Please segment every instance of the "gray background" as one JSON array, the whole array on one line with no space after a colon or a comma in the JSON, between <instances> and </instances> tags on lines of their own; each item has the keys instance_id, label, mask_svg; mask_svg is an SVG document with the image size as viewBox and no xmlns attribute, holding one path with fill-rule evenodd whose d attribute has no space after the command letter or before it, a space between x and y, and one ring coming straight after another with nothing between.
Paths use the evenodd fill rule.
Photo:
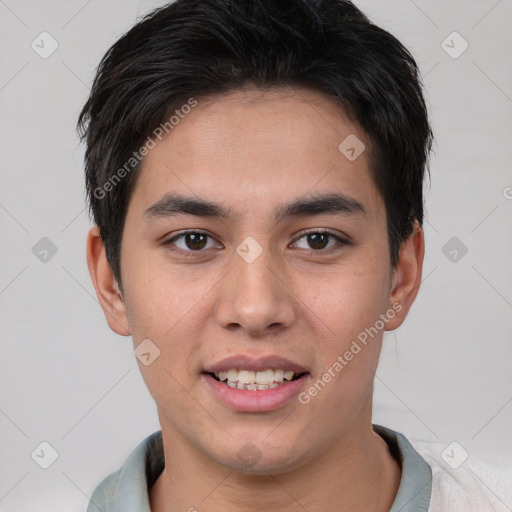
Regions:
<instances>
[{"instance_id":1,"label":"gray background","mask_svg":"<svg viewBox=\"0 0 512 512\"><path fill-rule=\"evenodd\" d=\"M0 512L49 512L85 510L91 492L103 477L117 469L142 438L159 429L155 406L140 376L130 339L120 337L109 331L91 284L85 261L85 237L90 224L84 204L82 154L74 128L78 113L86 98L95 68L107 48L143 14L163 1L0 0L0 107L1 180L0 199L1 258L0 273L1 356L0 363ZM414 440L433 441L443 448L455 440L473 457L501 468L512 460L512 374L512 285L512 175L511 168L512 58L512 0L396 0L390 1L356 0L356 4L378 23L400 38L415 56L422 71L436 139L431 186L426 188L426 255L422 288L404 326L386 335L375 387L375 423L386 425ZM46 30L60 46L45 60L30 45ZM58 453L58 458L47 470L38 466L51 451L39 445L46 440ZM444 50L459 53L464 41L447 37L455 30L468 42L469 48L455 59ZM46 236L58 250L45 256L38 242ZM444 247L455 236L454 246Z\"/></svg>"}]
</instances>

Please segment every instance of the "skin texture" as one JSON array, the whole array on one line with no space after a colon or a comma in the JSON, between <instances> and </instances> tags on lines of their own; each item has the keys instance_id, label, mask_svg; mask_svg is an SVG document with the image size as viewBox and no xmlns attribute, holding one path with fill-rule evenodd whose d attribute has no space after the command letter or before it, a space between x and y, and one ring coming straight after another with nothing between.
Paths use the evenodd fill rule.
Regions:
<instances>
[{"instance_id":1,"label":"skin texture","mask_svg":"<svg viewBox=\"0 0 512 512\"><path fill-rule=\"evenodd\" d=\"M372 430L371 421L373 383L384 331L400 327L418 293L424 252L423 230L417 225L402 247L397 268L390 268L385 206L373 182L368 165L370 142L363 131L349 120L340 107L316 91L286 88L264 91L248 88L228 94L204 99L146 157L129 205L121 249L122 294L107 262L97 228L92 228L87 239L88 268L110 327L120 335L132 335L135 347L148 337L160 350L160 356L150 365L137 364L156 403L163 435L166 467L150 493L151 511L261 511L390 511L402 473L383 439ZM303 365L310 373L306 391L350 346L357 336L396 304L402 307L377 335L305 406L294 399L277 410L261 413L233 411L219 402L200 376L205 366L233 354L278 355ZM321 214L274 221L276 206L320 193L344 193L364 203L368 216ZM147 219L142 213L168 192L214 201L237 213L232 220L182 215ZM211 236L200 253L182 239L167 246L163 243L184 230L201 230ZM349 134L356 134L368 149L351 162L337 148ZM342 246L330 237L322 250L310 245L304 231L326 229L350 242ZM249 235L261 245L263 253L250 265L236 253L237 246ZM248 470L236 455L249 441L257 447L262 457Z\"/></svg>"}]
</instances>

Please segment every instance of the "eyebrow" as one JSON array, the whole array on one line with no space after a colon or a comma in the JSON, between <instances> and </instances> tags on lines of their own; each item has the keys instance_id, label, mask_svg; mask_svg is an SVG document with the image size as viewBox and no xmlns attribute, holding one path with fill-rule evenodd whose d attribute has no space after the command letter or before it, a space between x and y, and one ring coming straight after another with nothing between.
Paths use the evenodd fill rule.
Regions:
<instances>
[{"instance_id":1,"label":"eyebrow","mask_svg":"<svg viewBox=\"0 0 512 512\"><path fill-rule=\"evenodd\" d=\"M329 194L322 194L296 200L286 204L277 205L274 216L277 223L287 218L327 214L334 214L350 216L355 215L362 217L368 217L368 213L363 203L354 198L341 193L333 193ZM181 214L187 214L201 217L220 218L229 220L239 217L233 210L217 203L194 197L189 197L178 194L168 193L143 212L143 216L148 219L163 217L170 217Z\"/></svg>"}]
</instances>

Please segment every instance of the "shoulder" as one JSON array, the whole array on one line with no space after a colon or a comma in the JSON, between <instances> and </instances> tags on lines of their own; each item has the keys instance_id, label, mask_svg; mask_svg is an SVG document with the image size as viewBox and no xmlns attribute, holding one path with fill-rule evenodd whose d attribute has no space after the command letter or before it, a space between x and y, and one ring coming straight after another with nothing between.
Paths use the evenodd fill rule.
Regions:
<instances>
[{"instance_id":1,"label":"shoulder","mask_svg":"<svg viewBox=\"0 0 512 512\"><path fill-rule=\"evenodd\" d=\"M422 456L432 469L432 493L430 506L427 512L442 512L446 511L455 512L510 512L512 503L512 467L499 469L491 467L487 464L464 453L457 453L457 444L453 448L447 448L445 444L410 440L410 442L418 453Z\"/></svg>"},{"instance_id":2,"label":"shoulder","mask_svg":"<svg viewBox=\"0 0 512 512\"><path fill-rule=\"evenodd\" d=\"M121 468L104 478L94 491L90 499L87 512L149 512L148 488L152 485L164 467L164 460L161 431L157 431L147 437L141 442L136 447L130 454Z\"/></svg>"},{"instance_id":3,"label":"shoulder","mask_svg":"<svg viewBox=\"0 0 512 512\"><path fill-rule=\"evenodd\" d=\"M99 485L95 489L90 498L86 512L108 512L115 501L115 497L120 473L122 468L112 473L103 479Z\"/></svg>"}]
</instances>

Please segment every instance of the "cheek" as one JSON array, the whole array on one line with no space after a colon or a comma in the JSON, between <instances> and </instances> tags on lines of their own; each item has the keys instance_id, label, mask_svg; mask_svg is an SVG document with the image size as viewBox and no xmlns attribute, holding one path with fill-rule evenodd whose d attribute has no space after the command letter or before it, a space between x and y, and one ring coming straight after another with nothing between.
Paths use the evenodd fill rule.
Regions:
<instances>
[{"instance_id":1,"label":"cheek","mask_svg":"<svg viewBox=\"0 0 512 512\"><path fill-rule=\"evenodd\" d=\"M168 388L177 385L169 375L176 377L180 382L184 382L190 372L196 372L197 368L191 366L192 357L200 348L209 317L208 312L205 308L209 307L209 294L218 280L218 275L195 275L172 268L164 263L157 264L146 259L141 259L139 264L132 255L131 264L138 270L129 273L129 264L126 265L127 274L131 275L126 282L125 288L128 317L135 347L143 340L148 339L154 343L160 352L158 357L151 366L139 365L143 377L152 392L163 386Z\"/></svg>"},{"instance_id":2,"label":"cheek","mask_svg":"<svg viewBox=\"0 0 512 512\"><path fill-rule=\"evenodd\" d=\"M338 349L342 349L345 344L356 338L361 331L374 325L380 314L384 312L388 302L387 287L388 276L376 264L357 267L353 266L341 269L326 280L322 280L319 291L319 281L316 282L316 293L310 295L304 302L311 304L311 308L328 328L329 338L333 340L332 344Z\"/></svg>"},{"instance_id":3,"label":"cheek","mask_svg":"<svg viewBox=\"0 0 512 512\"><path fill-rule=\"evenodd\" d=\"M381 330L376 334L372 328L386 308L385 279L373 272L352 272L345 274L341 273L324 287L323 292L310 297L311 308L317 316L328 328L324 330L325 334L317 339L317 354L318 360L317 373L311 381L311 386L306 390L307 396L303 397L310 402L304 407L310 407L310 414L326 425L332 425L332 435L337 432L341 425L345 425L350 418L355 418L371 393L374 375L378 364L381 346Z\"/></svg>"},{"instance_id":4,"label":"cheek","mask_svg":"<svg viewBox=\"0 0 512 512\"><path fill-rule=\"evenodd\" d=\"M208 292L215 283L215 277L205 272L192 271L186 266L179 266L171 264L163 251L157 250L130 249L126 246L126 255L123 261L123 277L126 295L129 299L129 307L131 318L140 328L144 327L147 331L146 336L152 335L163 339L189 315L195 313L195 307Z\"/></svg>"},{"instance_id":5,"label":"cheek","mask_svg":"<svg viewBox=\"0 0 512 512\"><path fill-rule=\"evenodd\" d=\"M191 361L201 345L201 333L204 329L205 313L202 309L206 303L200 299L207 294L208 282L192 284L185 282L177 276L168 275L155 267L153 273L149 264L147 268L133 274L126 286L127 307L135 349L142 340L150 339L156 348L158 355L150 365L146 365L140 360L138 364L142 376L151 395L163 410L171 410L187 414L187 408L183 399L183 384L186 388L190 372L197 370L191 366Z\"/></svg>"}]
</instances>

